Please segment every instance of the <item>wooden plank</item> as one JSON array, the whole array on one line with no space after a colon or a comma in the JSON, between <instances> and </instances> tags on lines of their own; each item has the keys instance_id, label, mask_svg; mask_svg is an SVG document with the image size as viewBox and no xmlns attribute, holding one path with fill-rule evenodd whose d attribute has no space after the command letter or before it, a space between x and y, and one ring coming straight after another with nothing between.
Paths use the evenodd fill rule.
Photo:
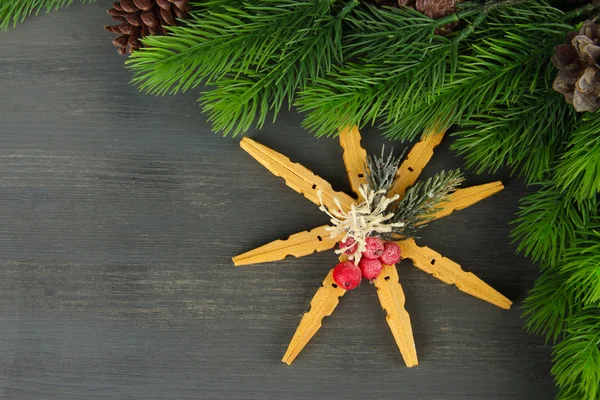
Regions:
<instances>
[{"instance_id":1,"label":"wooden plank","mask_svg":"<svg viewBox=\"0 0 600 400\"><path fill-rule=\"evenodd\" d=\"M343 210L347 212L355 201L352 197L342 192L335 192L329 182L316 175L300 164L291 162L289 158L251 139L245 137L240 141L240 146L259 162L275 175L284 179L287 186L299 193L317 205L321 205L318 194L320 190L323 203L329 210L339 210L335 200L337 199Z\"/></svg>"},{"instance_id":2,"label":"wooden plank","mask_svg":"<svg viewBox=\"0 0 600 400\"><path fill-rule=\"evenodd\" d=\"M448 196L448 200L440 205L441 209L431 216L430 222L431 221L445 217L451 214L455 211L461 210L479 202L480 201L497 193L504 189L504 187L501 181L496 181L489 183L470 187L456 190L456 191Z\"/></svg>"},{"instance_id":3,"label":"wooden plank","mask_svg":"<svg viewBox=\"0 0 600 400\"><path fill-rule=\"evenodd\" d=\"M386 319L389 326L406 365L409 368L418 365L418 359L409 315L405 308L405 296L401 285L399 281L397 270L395 265L384 265L382 272L374 281L381 306L387 312Z\"/></svg>"},{"instance_id":4,"label":"wooden plank","mask_svg":"<svg viewBox=\"0 0 600 400\"><path fill-rule=\"evenodd\" d=\"M339 302L339 298L345 294L346 290L336 285L333 280L333 268L329 273L312 299L310 303L310 308L304 315L292 339L282 360L286 364L290 365L310 340L321 327L323 318L332 314Z\"/></svg>"},{"instance_id":5,"label":"wooden plank","mask_svg":"<svg viewBox=\"0 0 600 400\"><path fill-rule=\"evenodd\" d=\"M425 167L433 155L434 148L439 145L444 136L445 131L437 132L430 131L417 143L412 148L398 169L395 180L388 194L388 198L397 194L402 198L408 188L414 184Z\"/></svg>"},{"instance_id":6,"label":"wooden plank","mask_svg":"<svg viewBox=\"0 0 600 400\"><path fill-rule=\"evenodd\" d=\"M252 264L270 262L284 259L287 256L302 257L307 255L332 249L337 243L336 238L330 238L330 232L325 229L329 226L327 224L308 231L305 231L290 235L288 239L274 241L232 258L235 266L247 265Z\"/></svg>"},{"instance_id":7,"label":"wooden plank","mask_svg":"<svg viewBox=\"0 0 600 400\"><path fill-rule=\"evenodd\" d=\"M196 104L197 91L161 98L137 93L108 35L99 33L106 22L106 2L84 4L75 0L70 7L28 18L24 23L0 33L2 139L0 151L0 354L0 398L14 400L50 399L71 400L149 400L224 399L299 400L307 397L350 400L407 398L457 400L553 399L557 392L550 374L551 350L540 337L525 334L517 306L501 317L491 307L465 307L440 295L438 282L426 278L419 287L409 286L401 265L398 270L402 277L409 308L419 351L419 370L406 370L368 284L351 294L318 336L319 349L310 349L294 368L278 362L311 295L316 292L314 272L285 268L233 268L231 256L271 239L278 220L291 232L325 223L307 202L299 213L290 212L303 200L293 193L277 198L259 187L278 183L265 173L246 173L256 165L235 140L215 135ZM471 246L475 263L483 263L501 253L503 257L478 269L494 277L494 282L522 299L540 272L527 258L515 256L504 223L466 228L461 218L444 221L456 237L441 237L440 231L431 228L427 237L451 247ZM346 177L342 162L330 155L340 153L338 140L316 140L301 127L298 113L285 111L260 131L284 154L301 154L307 166L331 162L326 176ZM511 221L519 199L531 192L517 180L506 188L493 210L495 221ZM325 276L333 255L320 253L293 264L312 265ZM447 165L456 161L443 140L434 160ZM489 207L477 207L474 218L488 216ZM510 178L504 169L497 179Z\"/></svg>"},{"instance_id":8,"label":"wooden plank","mask_svg":"<svg viewBox=\"0 0 600 400\"><path fill-rule=\"evenodd\" d=\"M365 149L361 147L361 136L357 126L353 126L353 127L342 130L339 135L340 140L340 144L344 151L343 156L344 163L347 173L350 185L356 195L360 200L361 196L359 190L360 186L366 183L365 171L367 156Z\"/></svg>"},{"instance_id":9,"label":"wooden plank","mask_svg":"<svg viewBox=\"0 0 600 400\"><path fill-rule=\"evenodd\" d=\"M400 245L403 257L411 259L416 267L432 275L436 278L448 284L453 284L460 290L473 296L505 309L509 309L512 304L510 300L498 292L482 280L472 273L463 271L460 265L443 256L426 246L419 247L413 239L407 239L402 241L396 242Z\"/></svg>"}]
</instances>

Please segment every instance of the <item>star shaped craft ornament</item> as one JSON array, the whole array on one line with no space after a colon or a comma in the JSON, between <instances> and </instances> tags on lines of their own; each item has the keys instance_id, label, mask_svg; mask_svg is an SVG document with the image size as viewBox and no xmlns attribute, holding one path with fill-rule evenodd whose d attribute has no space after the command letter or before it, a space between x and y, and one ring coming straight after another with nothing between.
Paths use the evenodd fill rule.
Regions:
<instances>
[{"instance_id":1,"label":"star shaped craft ornament","mask_svg":"<svg viewBox=\"0 0 600 400\"><path fill-rule=\"evenodd\" d=\"M357 197L334 191L329 183L301 165L293 162L281 154L248 138L242 139L240 146L276 176L283 178L287 185L314 203L331 217L331 224L294 234L285 240L278 240L232 258L236 266L281 260L288 256L300 257L336 248L340 263L330 271L310 302L310 308L303 316L282 360L289 365L321 327L323 318L332 314L339 302L339 298L358 285L363 277L374 283L382 307L386 312L386 320L407 367L417 366L418 361L409 314L405 308L405 297L395 265L402 258L410 259L416 267L447 284L454 284L459 290L504 309L509 309L512 302L473 274L462 270L461 266L427 247L417 245L411 234L426 223L443 217L474 204L502 190L504 185L499 181L467 188L456 189L462 179L459 171L443 172L425 181L416 182L422 170L432 157L434 148L441 142L445 132L429 131L411 150L404 160L392 156L368 157L360 143L361 139L358 129L354 127L340 131L340 142L343 149L343 158L352 190Z\"/></svg>"}]
</instances>

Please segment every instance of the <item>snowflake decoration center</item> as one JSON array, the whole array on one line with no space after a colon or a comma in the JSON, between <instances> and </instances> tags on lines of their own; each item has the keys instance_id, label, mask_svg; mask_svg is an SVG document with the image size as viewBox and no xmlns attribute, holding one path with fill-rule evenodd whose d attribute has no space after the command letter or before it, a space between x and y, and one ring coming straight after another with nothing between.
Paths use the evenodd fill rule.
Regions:
<instances>
[{"instance_id":1,"label":"snowflake decoration center","mask_svg":"<svg viewBox=\"0 0 600 400\"><path fill-rule=\"evenodd\" d=\"M356 251L349 255L348 259L353 260L355 264L359 264L362 253L366 250L366 237L392 232L393 227L403 227L405 222L389 222L395 214L390 211L390 205L401 197L397 194L387 198L385 190L374 191L365 184L360 186L359 192L364 201L358 204L352 204L348 212L344 212L338 199L334 199L337 209L328 209L323 203L321 190L317 193L320 203L319 209L329 215L332 226L326 228L330 233L330 238L341 238L340 243L348 242L349 237L355 241L348 246L340 245L340 248L335 250L336 254L342 254L351 247L356 246Z\"/></svg>"}]
</instances>

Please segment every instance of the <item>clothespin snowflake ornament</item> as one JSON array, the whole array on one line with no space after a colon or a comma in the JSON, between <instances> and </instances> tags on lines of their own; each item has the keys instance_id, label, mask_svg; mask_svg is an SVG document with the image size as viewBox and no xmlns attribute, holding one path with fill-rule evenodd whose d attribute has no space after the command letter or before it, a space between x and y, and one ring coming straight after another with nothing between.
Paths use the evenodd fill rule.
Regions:
<instances>
[{"instance_id":1,"label":"clothespin snowflake ornament","mask_svg":"<svg viewBox=\"0 0 600 400\"><path fill-rule=\"evenodd\" d=\"M331 224L294 234L285 240L278 240L232 258L236 266L281 260L288 255L299 257L336 248L340 263L330 271L311 301L311 307L304 315L290 343L282 361L290 365L319 328L323 318L332 314L344 294L358 286L363 278L371 281L376 288L381 305L387 314L386 319L407 367L417 366L418 360L409 315L404 306L406 300L394 265L403 258L411 259L414 266L448 284L454 284L460 290L504 309L510 308L512 302L470 272L464 272L459 265L429 248L418 246L412 237L415 231L426 223L446 216L457 210L463 209L502 190L504 186L499 181L463 189L456 189L463 180L459 171L442 172L425 181L415 183L422 170L433 155L433 150L442 140L444 132L428 132L411 150L404 161L394 156L368 157L360 144L360 134L357 127L342 130L340 137L344 161L351 187L358 199L333 190L330 184L299 164L293 163L286 157L248 138L241 139L241 147L275 175L283 178L287 185L314 203L330 217Z\"/></svg>"}]
</instances>

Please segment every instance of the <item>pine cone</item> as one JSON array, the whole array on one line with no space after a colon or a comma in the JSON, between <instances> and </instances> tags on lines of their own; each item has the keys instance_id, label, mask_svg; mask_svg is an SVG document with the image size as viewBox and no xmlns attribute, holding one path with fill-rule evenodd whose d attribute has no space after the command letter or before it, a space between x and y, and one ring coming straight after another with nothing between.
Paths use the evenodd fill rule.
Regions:
<instances>
[{"instance_id":1,"label":"pine cone","mask_svg":"<svg viewBox=\"0 0 600 400\"><path fill-rule=\"evenodd\" d=\"M118 49L119 54L124 55L140 48L141 44L140 39L148 35L165 35L166 33L164 26L169 26L178 24L176 18L183 19L188 18L188 12L190 8L187 0L121 0L112 4L114 6L106 12L116 20L121 21L120 25L104 26L105 30L121 35L113 39L113 43Z\"/></svg>"},{"instance_id":2,"label":"pine cone","mask_svg":"<svg viewBox=\"0 0 600 400\"><path fill-rule=\"evenodd\" d=\"M456 4L462 2L462 0L416 0L415 7L416 9L429 17L433 19L437 19L442 18L457 11ZM458 21L453 23L447 24L436 29L435 32L438 35L445 35L451 33L458 25Z\"/></svg>"},{"instance_id":3,"label":"pine cone","mask_svg":"<svg viewBox=\"0 0 600 400\"><path fill-rule=\"evenodd\" d=\"M594 112L600 109L600 48L599 44L600 34L600 28L592 21L585 21L583 25L579 31L571 32L567 35L567 43L555 46L552 62L559 70L553 84L553 89L564 95L566 101L572 104L577 112Z\"/></svg>"},{"instance_id":4,"label":"pine cone","mask_svg":"<svg viewBox=\"0 0 600 400\"><path fill-rule=\"evenodd\" d=\"M433 19L438 19L457 11L456 4L460 3L464 0L366 0L378 6L397 7L407 7L415 9ZM439 28L435 30L435 34L442 35L450 33L459 23L451 23Z\"/></svg>"},{"instance_id":5,"label":"pine cone","mask_svg":"<svg viewBox=\"0 0 600 400\"><path fill-rule=\"evenodd\" d=\"M450 14L456 12L456 4L460 1L456 0L416 0L415 7L418 11L424 14L433 19L438 19Z\"/></svg>"}]
</instances>

